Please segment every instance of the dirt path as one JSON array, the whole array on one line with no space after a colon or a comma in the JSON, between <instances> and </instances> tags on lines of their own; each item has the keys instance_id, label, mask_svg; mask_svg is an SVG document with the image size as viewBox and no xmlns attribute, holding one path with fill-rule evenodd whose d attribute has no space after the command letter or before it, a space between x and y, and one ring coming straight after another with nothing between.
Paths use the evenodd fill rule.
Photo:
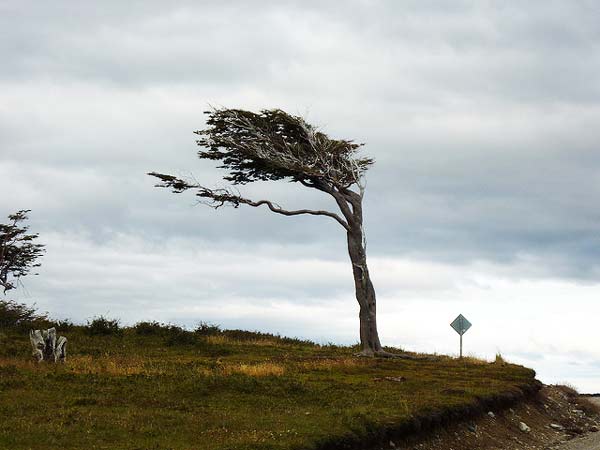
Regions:
<instances>
[{"instance_id":1,"label":"dirt path","mask_svg":"<svg viewBox=\"0 0 600 450\"><path fill-rule=\"evenodd\" d=\"M549 449L554 450L600 450L600 433L595 433L588 436L580 438L574 440L557 447L549 447Z\"/></svg>"}]
</instances>

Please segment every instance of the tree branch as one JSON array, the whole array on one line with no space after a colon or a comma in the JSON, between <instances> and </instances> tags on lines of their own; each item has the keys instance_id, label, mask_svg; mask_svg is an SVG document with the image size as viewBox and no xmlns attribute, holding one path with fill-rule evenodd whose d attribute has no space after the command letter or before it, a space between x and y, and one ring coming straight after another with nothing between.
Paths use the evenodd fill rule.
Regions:
<instances>
[{"instance_id":1,"label":"tree branch","mask_svg":"<svg viewBox=\"0 0 600 450\"><path fill-rule=\"evenodd\" d=\"M326 210L312 210L308 209L292 210L287 210L268 200L253 201L233 192L228 189L209 189L197 183L191 183L187 181L173 176L152 172L148 174L160 179L161 183L157 184L156 187L169 188L175 193L181 193L190 189L196 190L196 196L202 198L201 203L216 209L226 204L230 204L237 208L240 204L244 204L255 207L266 205L273 212L287 216L304 215L302 214L326 216L334 219L347 230L349 230L349 226L347 222L337 214Z\"/></svg>"},{"instance_id":2,"label":"tree branch","mask_svg":"<svg viewBox=\"0 0 600 450\"><path fill-rule=\"evenodd\" d=\"M352 224L355 220L353 212L348 205L349 201L342 193L339 189L332 185L321 179L312 179L312 185L309 186L327 193L333 197L338 205L348 224Z\"/></svg>"},{"instance_id":3,"label":"tree branch","mask_svg":"<svg viewBox=\"0 0 600 450\"><path fill-rule=\"evenodd\" d=\"M287 210L283 209L277 205L267 200L253 201L240 197L237 200L241 203L249 205L254 207L258 207L264 204L273 212L287 216L302 215L302 214L326 216L330 217L334 219L347 230L349 230L348 224L338 215L332 212L324 210L311 210L307 209L295 210Z\"/></svg>"}]
</instances>

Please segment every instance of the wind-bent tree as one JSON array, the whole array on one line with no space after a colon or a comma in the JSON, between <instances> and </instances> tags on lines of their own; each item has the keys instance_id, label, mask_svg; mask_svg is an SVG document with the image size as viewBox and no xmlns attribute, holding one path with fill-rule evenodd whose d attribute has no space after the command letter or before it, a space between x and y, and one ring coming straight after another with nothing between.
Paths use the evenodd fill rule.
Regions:
<instances>
[{"instance_id":1,"label":"wind-bent tree","mask_svg":"<svg viewBox=\"0 0 600 450\"><path fill-rule=\"evenodd\" d=\"M38 267L41 265L37 260L44 252L44 245L32 242L38 237L38 234L27 234L29 226L20 226L21 222L25 221L30 210L21 210L8 216L9 223L5 224L0 224L0 285L3 289L5 294L8 290L13 289L20 278L29 274L32 268Z\"/></svg>"},{"instance_id":2,"label":"wind-bent tree","mask_svg":"<svg viewBox=\"0 0 600 450\"><path fill-rule=\"evenodd\" d=\"M269 200L253 200L243 197L231 188L210 189L194 181L154 172L148 174L161 180L157 187L170 188L176 194L192 189L202 202L216 209L226 204L236 207L243 204L255 207L265 205L274 213L290 216L306 214L326 216L336 221L346 232L348 249L354 277L356 297L360 307L360 337L362 349L361 354L367 356L390 356L382 348L378 334L376 318L376 297L367 266L362 204L365 189L364 174L374 162L371 158L358 156L358 150L363 145L347 140L334 140L305 122L303 118L290 115L281 110L264 110L259 113L235 109L216 109L208 112L207 129L194 132L201 137L196 143L204 149L198 152L199 159L220 161L220 168L228 169L228 175L223 178L236 186L256 181L286 180L299 183L307 188L319 190L333 197L340 212L307 209L287 210Z\"/></svg>"}]
</instances>

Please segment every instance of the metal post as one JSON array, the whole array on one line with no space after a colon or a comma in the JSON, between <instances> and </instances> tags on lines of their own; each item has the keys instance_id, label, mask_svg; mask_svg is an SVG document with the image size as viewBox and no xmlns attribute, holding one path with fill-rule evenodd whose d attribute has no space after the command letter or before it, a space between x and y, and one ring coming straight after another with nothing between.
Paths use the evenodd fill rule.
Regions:
<instances>
[{"instance_id":1,"label":"metal post","mask_svg":"<svg viewBox=\"0 0 600 450\"><path fill-rule=\"evenodd\" d=\"M460 313L456 319L449 325L460 335L460 351L459 356L462 360L463 354L463 334L471 327L471 323Z\"/></svg>"}]
</instances>

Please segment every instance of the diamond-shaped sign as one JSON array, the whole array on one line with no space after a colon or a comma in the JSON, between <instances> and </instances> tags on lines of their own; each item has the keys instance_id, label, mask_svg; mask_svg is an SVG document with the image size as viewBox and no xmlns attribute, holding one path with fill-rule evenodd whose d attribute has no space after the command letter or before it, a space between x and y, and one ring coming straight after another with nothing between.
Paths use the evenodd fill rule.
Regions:
<instances>
[{"instance_id":1,"label":"diamond-shaped sign","mask_svg":"<svg viewBox=\"0 0 600 450\"><path fill-rule=\"evenodd\" d=\"M461 314L459 314L459 316L450 324L453 329L461 336L471 327L471 323Z\"/></svg>"}]
</instances>

